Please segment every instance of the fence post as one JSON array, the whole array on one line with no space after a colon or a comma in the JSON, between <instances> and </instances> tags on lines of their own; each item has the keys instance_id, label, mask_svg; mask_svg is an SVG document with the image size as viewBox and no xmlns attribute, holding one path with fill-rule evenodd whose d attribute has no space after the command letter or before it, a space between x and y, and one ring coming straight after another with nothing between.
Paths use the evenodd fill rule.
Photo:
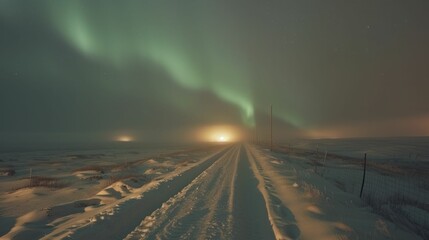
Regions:
<instances>
[{"instance_id":1,"label":"fence post","mask_svg":"<svg viewBox=\"0 0 429 240\"><path fill-rule=\"evenodd\" d=\"M271 107L270 105L271 109L270 120L270 150L272 153L273 149L273 124L272 126L273 122L273 118L272 115L273 111L273 107L271 103Z\"/></svg>"},{"instance_id":2,"label":"fence post","mask_svg":"<svg viewBox=\"0 0 429 240\"><path fill-rule=\"evenodd\" d=\"M29 179L30 183L30 187L32 187L32 168L30 168L30 174Z\"/></svg>"},{"instance_id":3,"label":"fence post","mask_svg":"<svg viewBox=\"0 0 429 240\"><path fill-rule=\"evenodd\" d=\"M323 177L326 170L326 161L327 155L328 153L326 149L325 152L325 153L323 161L323 170L322 175Z\"/></svg>"},{"instance_id":4,"label":"fence post","mask_svg":"<svg viewBox=\"0 0 429 240\"><path fill-rule=\"evenodd\" d=\"M364 169L362 183L360 193L360 198L362 198L362 195L365 181L366 169L366 165L367 153L365 153L364 162Z\"/></svg>"},{"instance_id":5,"label":"fence post","mask_svg":"<svg viewBox=\"0 0 429 240\"><path fill-rule=\"evenodd\" d=\"M326 160L328 152L327 151L326 149L324 159L324 164L326 164Z\"/></svg>"}]
</instances>

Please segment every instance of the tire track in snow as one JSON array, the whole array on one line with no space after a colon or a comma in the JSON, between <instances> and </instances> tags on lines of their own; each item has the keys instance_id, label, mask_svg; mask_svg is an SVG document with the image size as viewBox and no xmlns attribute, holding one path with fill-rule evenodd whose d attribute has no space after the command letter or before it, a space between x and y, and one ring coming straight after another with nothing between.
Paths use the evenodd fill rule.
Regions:
<instances>
[{"instance_id":1,"label":"tire track in snow","mask_svg":"<svg viewBox=\"0 0 429 240\"><path fill-rule=\"evenodd\" d=\"M237 171L235 192L233 212L234 220L233 235L233 239L253 239L257 240L264 239L275 239L275 237L268 218L268 215L263 196L258 189L258 180L255 176L249 164L250 163L249 156L246 152L245 148L242 145L240 152L240 159Z\"/></svg>"},{"instance_id":2,"label":"tire track in snow","mask_svg":"<svg viewBox=\"0 0 429 240\"><path fill-rule=\"evenodd\" d=\"M319 218L313 216L309 210L309 207L315 207L314 203L304 198L288 180L286 176L279 174L276 170L276 166L272 164L271 157L267 154L257 150L255 147L247 146L247 150L251 157L254 171L260 180L261 185L260 189L263 193L266 200L270 215L270 220L273 224L273 229L276 233L276 239L336 239L341 238L341 235L337 235L334 226ZM289 167L296 172L296 169L292 166Z\"/></svg>"},{"instance_id":3,"label":"tire track in snow","mask_svg":"<svg viewBox=\"0 0 429 240\"><path fill-rule=\"evenodd\" d=\"M71 220L64 223L43 237L43 239L90 239L94 234L101 239L122 239L129 233L138 226L141 221L159 207L172 196L179 192L198 176L208 168L213 165L234 148L228 147L218 152L207 157L196 164L168 174L162 179L149 183L150 187L143 187L142 192L138 192L109 205L100 207L97 211L84 213ZM113 211L115 214L103 214L107 211ZM97 218L97 222L92 220Z\"/></svg>"},{"instance_id":4,"label":"tire track in snow","mask_svg":"<svg viewBox=\"0 0 429 240\"><path fill-rule=\"evenodd\" d=\"M237 148L226 161L225 165L223 166L219 175L212 176L221 180L216 186L213 186L212 195L206 196L209 201L206 203L210 210L205 218L198 236L199 238L212 239L227 239L231 238L232 230L232 222L233 220L232 215L234 195L233 193L238 162L239 148ZM219 229L223 229L220 232Z\"/></svg>"},{"instance_id":5,"label":"tire track in snow","mask_svg":"<svg viewBox=\"0 0 429 240\"><path fill-rule=\"evenodd\" d=\"M278 195L275 188L272 184L270 179L268 176L264 175L262 167L258 164L250 150L248 146L246 146L246 151L252 169L255 175L259 182L258 187L264 198L266 207L268 214L269 219L276 239L299 239L301 234L300 230L298 227L294 214L283 204Z\"/></svg>"}]
</instances>

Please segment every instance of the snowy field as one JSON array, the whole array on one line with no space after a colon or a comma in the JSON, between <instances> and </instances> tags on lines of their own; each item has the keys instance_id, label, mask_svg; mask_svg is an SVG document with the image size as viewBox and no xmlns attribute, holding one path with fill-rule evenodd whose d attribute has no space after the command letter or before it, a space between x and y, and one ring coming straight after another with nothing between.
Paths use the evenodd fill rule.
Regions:
<instances>
[{"instance_id":1,"label":"snowy field","mask_svg":"<svg viewBox=\"0 0 429 240\"><path fill-rule=\"evenodd\" d=\"M360 196L362 190L361 199L367 207L371 207L371 211L377 213L395 224L415 233L425 239L429 238L429 138L425 137L415 138L389 138L359 139L305 140L290 142L276 147L277 157L285 159L293 165L293 161L300 164L305 170L298 174L305 184L314 184L309 188L315 188L322 195L330 195L326 186L333 185L344 193L349 194L350 200L355 196ZM364 157L366 153L367 161L365 182L362 189ZM309 180L317 175L320 179L316 181ZM311 172L316 174L301 174L304 172Z\"/></svg>"},{"instance_id":2,"label":"snowy field","mask_svg":"<svg viewBox=\"0 0 429 240\"><path fill-rule=\"evenodd\" d=\"M424 147L420 153L413 147L413 154L420 154L417 159L399 160L395 157L394 162L406 162L401 171L386 166L383 154L368 159L367 176L361 199L362 163L360 152L370 152L361 145L353 147L353 143L331 144L327 153L327 143L311 142L277 145L273 152L260 145L242 144L208 145L135 149L81 150L6 152L0 154L0 239L427 239L428 201L428 187L420 179L427 179L426 171L420 169L410 173L411 161L424 162ZM393 182L397 187L392 190L383 186L379 181ZM406 198L399 197L414 191L410 186L420 194Z\"/></svg>"}]
</instances>

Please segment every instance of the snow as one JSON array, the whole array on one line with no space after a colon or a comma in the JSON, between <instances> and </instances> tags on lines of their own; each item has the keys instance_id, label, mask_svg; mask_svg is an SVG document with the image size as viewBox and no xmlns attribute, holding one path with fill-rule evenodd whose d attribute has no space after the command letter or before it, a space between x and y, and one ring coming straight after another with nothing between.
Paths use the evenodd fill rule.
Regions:
<instances>
[{"instance_id":1,"label":"snow","mask_svg":"<svg viewBox=\"0 0 429 240\"><path fill-rule=\"evenodd\" d=\"M386 153L377 155L367 173L367 184L364 189L364 199L359 197L362 175L361 162L354 157L366 143L361 141L357 146L345 140L345 146L329 144L330 153L295 147L292 152L288 146L279 148L272 152L259 146L248 144L237 144L210 146L188 149L140 150L127 151L113 150L58 151L14 153L2 153L0 158L8 160L1 167L14 168L16 176L0 176L0 236L4 239L88 239L92 238L107 239L424 239L426 232L419 227L428 225L428 210L423 199L427 199L428 192L409 177L395 177L386 173L392 171L399 175L398 170L387 166ZM55 181L57 187L47 186L30 186L30 168L33 180L38 176L49 176L50 181ZM420 191L418 195L403 199L400 194ZM396 157L395 162L411 166L403 157ZM385 182L395 182L395 188L386 188ZM423 150L419 150L420 162L426 156ZM377 201L377 209L368 200ZM390 153L400 154L386 147ZM319 142L320 149L326 146Z\"/></svg>"}]
</instances>

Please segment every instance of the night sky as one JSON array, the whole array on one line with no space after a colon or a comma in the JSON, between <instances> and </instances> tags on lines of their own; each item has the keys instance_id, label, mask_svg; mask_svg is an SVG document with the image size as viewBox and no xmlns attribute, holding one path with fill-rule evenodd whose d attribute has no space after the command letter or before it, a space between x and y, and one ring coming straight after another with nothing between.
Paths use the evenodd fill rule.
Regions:
<instances>
[{"instance_id":1,"label":"night sky","mask_svg":"<svg viewBox=\"0 0 429 240\"><path fill-rule=\"evenodd\" d=\"M36 1L0 0L0 141L29 141L108 140L124 134L140 141L163 141L192 140L199 129L214 126L226 126L239 129L243 135L264 137L269 123L270 103L273 107L275 138L280 140L292 137L317 137L412 136L429 135L429 0L395 1L285 1L112 1L108 0Z\"/></svg>"}]
</instances>

